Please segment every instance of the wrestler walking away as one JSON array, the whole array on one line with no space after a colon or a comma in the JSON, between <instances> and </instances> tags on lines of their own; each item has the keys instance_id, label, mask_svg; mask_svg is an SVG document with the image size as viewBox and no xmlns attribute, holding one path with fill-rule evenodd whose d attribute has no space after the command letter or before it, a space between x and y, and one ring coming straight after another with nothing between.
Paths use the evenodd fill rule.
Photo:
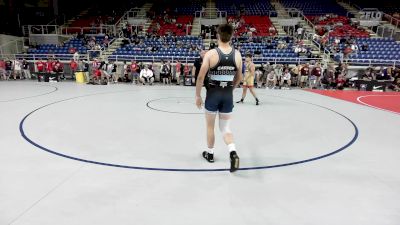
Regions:
<instances>
[{"instance_id":1,"label":"wrestler walking away","mask_svg":"<svg viewBox=\"0 0 400 225\"><path fill-rule=\"evenodd\" d=\"M229 151L230 161L230 172L236 171L239 167L239 159L234 142L232 133L230 126L233 108L233 90L239 84L242 79L242 58L240 52L234 49L229 43L233 33L232 25L224 24L219 26L217 31L218 47L211 50L205 54L196 84L196 106L201 109L203 102L201 95L201 91L206 74L208 75L207 89L205 103L205 114L207 126L207 140L208 150L202 153L203 157L210 163L214 162L214 149L215 137L214 130L216 117L219 116L219 128L223 136L224 141Z\"/></svg>"}]
</instances>

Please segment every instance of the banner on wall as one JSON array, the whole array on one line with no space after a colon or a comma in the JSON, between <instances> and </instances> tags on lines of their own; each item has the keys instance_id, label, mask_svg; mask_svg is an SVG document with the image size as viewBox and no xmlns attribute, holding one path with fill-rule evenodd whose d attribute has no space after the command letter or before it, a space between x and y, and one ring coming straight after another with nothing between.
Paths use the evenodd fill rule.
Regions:
<instances>
[{"instance_id":1,"label":"banner on wall","mask_svg":"<svg viewBox=\"0 0 400 225\"><path fill-rule=\"evenodd\" d=\"M367 21L381 21L383 16L383 12L378 10L379 9L373 8L365 8L367 9L362 9L360 12L359 10L360 20Z\"/></svg>"}]
</instances>

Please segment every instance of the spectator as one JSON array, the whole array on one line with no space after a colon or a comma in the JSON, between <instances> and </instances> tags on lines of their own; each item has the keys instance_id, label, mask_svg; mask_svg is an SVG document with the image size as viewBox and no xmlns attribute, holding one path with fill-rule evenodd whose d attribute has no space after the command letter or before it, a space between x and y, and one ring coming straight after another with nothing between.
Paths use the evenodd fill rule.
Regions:
<instances>
[{"instance_id":1,"label":"spectator","mask_svg":"<svg viewBox=\"0 0 400 225\"><path fill-rule=\"evenodd\" d=\"M308 77L310 73L309 67L309 63L306 64L306 65L301 68L300 73L301 74L300 81L300 87L303 88L307 81Z\"/></svg>"},{"instance_id":2,"label":"spectator","mask_svg":"<svg viewBox=\"0 0 400 225\"><path fill-rule=\"evenodd\" d=\"M315 87L318 87L320 84L321 77L322 73L322 69L319 63L316 63L314 67L311 72L312 76L316 77L315 78Z\"/></svg>"},{"instance_id":3,"label":"spectator","mask_svg":"<svg viewBox=\"0 0 400 225\"><path fill-rule=\"evenodd\" d=\"M13 63L10 59L6 59L5 63L6 79L7 80L9 80L11 76L13 73Z\"/></svg>"},{"instance_id":4,"label":"spectator","mask_svg":"<svg viewBox=\"0 0 400 225\"><path fill-rule=\"evenodd\" d=\"M392 86L392 89L397 92L399 92L400 90L400 77L398 74L394 79Z\"/></svg>"},{"instance_id":5,"label":"spectator","mask_svg":"<svg viewBox=\"0 0 400 225\"><path fill-rule=\"evenodd\" d=\"M200 68L201 67L204 56L206 53L205 49L200 52L200 57L197 58L194 63L192 70L192 83L194 84L196 83L198 74L199 74ZM207 78L206 76L204 83L208 83Z\"/></svg>"},{"instance_id":6,"label":"spectator","mask_svg":"<svg viewBox=\"0 0 400 225\"><path fill-rule=\"evenodd\" d=\"M30 67L29 64L26 59L23 59L22 65L23 71L25 78L26 79L31 79Z\"/></svg>"},{"instance_id":7,"label":"spectator","mask_svg":"<svg viewBox=\"0 0 400 225\"><path fill-rule=\"evenodd\" d=\"M266 88L271 89L275 88L277 83L277 78L274 70L271 70L267 75L266 84Z\"/></svg>"},{"instance_id":8,"label":"spectator","mask_svg":"<svg viewBox=\"0 0 400 225\"><path fill-rule=\"evenodd\" d=\"M45 66L46 68L45 62L44 62L40 59L35 63L36 65L36 71L38 72L37 77L39 82L40 81L42 76L44 75L42 73L46 72L45 71Z\"/></svg>"},{"instance_id":9,"label":"spectator","mask_svg":"<svg viewBox=\"0 0 400 225\"><path fill-rule=\"evenodd\" d=\"M131 82L130 75L131 71L131 67L128 65L127 64L126 60L125 62L124 60L123 73L123 80L126 82Z\"/></svg>"},{"instance_id":10,"label":"spectator","mask_svg":"<svg viewBox=\"0 0 400 225\"><path fill-rule=\"evenodd\" d=\"M190 68L188 63L186 63L184 67L184 76L186 77L190 76Z\"/></svg>"},{"instance_id":11,"label":"spectator","mask_svg":"<svg viewBox=\"0 0 400 225\"><path fill-rule=\"evenodd\" d=\"M21 81L23 79L22 72L22 63L18 60L14 60L14 70L13 77L15 81L18 76Z\"/></svg>"},{"instance_id":12,"label":"spectator","mask_svg":"<svg viewBox=\"0 0 400 225\"><path fill-rule=\"evenodd\" d=\"M0 59L0 76L3 77L4 80L7 80L6 66L6 62L2 59Z\"/></svg>"},{"instance_id":13,"label":"spectator","mask_svg":"<svg viewBox=\"0 0 400 225\"><path fill-rule=\"evenodd\" d=\"M75 72L76 72L78 68L78 65L77 60L76 62L73 58L70 62L70 66L71 72L72 77L75 77Z\"/></svg>"},{"instance_id":14,"label":"spectator","mask_svg":"<svg viewBox=\"0 0 400 225\"><path fill-rule=\"evenodd\" d=\"M297 28L297 38L302 39L303 37L303 30L304 30L301 26Z\"/></svg>"},{"instance_id":15,"label":"spectator","mask_svg":"<svg viewBox=\"0 0 400 225\"><path fill-rule=\"evenodd\" d=\"M343 75L341 75L337 78L336 83L336 88L339 90L343 90L344 88L344 84L345 86L346 81Z\"/></svg>"},{"instance_id":16,"label":"spectator","mask_svg":"<svg viewBox=\"0 0 400 225\"><path fill-rule=\"evenodd\" d=\"M133 60L131 64L130 69L132 76L132 83L133 83L137 84L139 81L139 73L140 69L136 61L137 60Z\"/></svg>"},{"instance_id":17,"label":"spectator","mask_svg":"<svg viewBox=\"0 0 400 225\"><path fill-rule=\"evenodd\" d=\"M58 59L54 61L53 66L53 72L56 73L57 77L56 75L57 79L61 73L63 79L65 80L66 79L64 73L63 65Z\"/></svg>"},{"instance_id":18,"label":"spectator","mask_svg":"<svg viewBox=\"0 0 400 225\"><path fill-rule=\"evenodd\" d=\"M376 75L375 79L378 80L391 80L391 76L387 73L387 67L384 67L383 69L376 73Z\"/></svg>"},{"instance_id":19,"label":"spectator","mask_svg":"<svg viewBox=\"0 0 400 225\"><path fill-rule=\"evenodd\" d=\"M153 71L148 68L148 65L145 65L145 68L141 70L140 75L140 81L144 86L146 83L146 82L150 84L151 85L153 84L154 80L154 76Z\"/></svg>"},{"instance_id":20,"label":"spectator","mask_svg":"<svg viewBox=\"0 0 400 225\"><path fill-rule=\"evenodd\" d=\"M290 73L288 68L287 67L284 71L281 81L281 84L279 84L283 87L285 85L287 85L287 89L290 89L291 83L291 73Z\"/></svg>"},{"instance_id":21,"label":"spectator","mask_svg":"<svg viewBox=\"0 0 400 225\"><path fill-rule=\"evenodd\" d=\"M255 72L256 86L257 88L261 88L262 86L262 79L263 73L260 68L261 67L257 67Z\"/></svg>"},{"instance_id":22,"label":"spectator","mask_svg":"<svg viewBox=\"0 0 400 225\"><path fill-rule=\"evenodd\" d=\"M181 68L182 66L180 61L178 60L176 61L175 70L175 76L177 83L175 84L180 85L181 75Z\"/></svg>"},{"instance_id":23,"label":"spectator","mask_svg":"<svg viewBox=\"0 0 400 225\"><path fill-rule=\"evenodd\" d=\"M369 45L367 43L363 43L361 47L362 51L368 51L369 49Z\"/></svg>"},{"instance_id":24,"label":"spectator","mask_svg":"<svg viewBox=\"0 0 400 225\"><path fill-rule=\"evenodd\" d=\"M165 61L163 60L162 60L160 68L160 77L163 82L163 84L168 84L168 75L169 73L167 65Z\"/></svg>"}]
</instances>

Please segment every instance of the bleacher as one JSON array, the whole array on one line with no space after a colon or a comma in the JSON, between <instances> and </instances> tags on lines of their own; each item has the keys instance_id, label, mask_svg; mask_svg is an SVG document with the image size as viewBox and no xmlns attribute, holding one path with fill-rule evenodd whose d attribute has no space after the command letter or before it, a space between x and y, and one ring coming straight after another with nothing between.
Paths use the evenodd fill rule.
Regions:
<instances>
[{"instance_id":1,"label":"bleacher","mask_svg":"<svg viewBox=\"0 0 400 225\"><path fill-rule=\"evenodd\" d=\"M319 16L307 16L307 18L314 22L317 27L320 26L322 27L328 25L333 25L342 24L340 25L335 27L332 32L328 33L330 37L345 37L347 36L362 37L366 38L370 36L368 32L364 30L360 30L350 25L349 26L350 19L344 16L339 16L331 18L327 18L323 20L318 20Z\"/></svg>"},{"instance_id":2,"label":"bleacher","mask_svg":"<svg viewBox=\"0 0 400 225\"><path fill-rule=\"evenodd\" d=\"M270 36L274 35L269 32L269 28L274 26L268 16L242 16L241 18L245 21L245 25L240 26L236 34L236 36L243 34L242 33L246 31L246 25L250 25L256 28L256 32L253 34L256 36ZM234 17L230 17L229 19L228 17L228 21L233 18Z\"/></svg>"},{"instance_id":3,"label":"bleacher","mask_svg":"<svg viewBox=\"0 0 400 225\"><path fill-rule=\"evenodd\" d=\"M142 37L144 45L142 46L136 46L133 44L127 45L116 50L109 58L110 61L119 60L130 60L135 59L141 61L147 62L151 62L155 60L165 59L170 60L173 58L174 60L178 59L183 61L194 62L194 59L199 56L199 51L191 51L187 48L177 48L177 43L172 40L172 37L167 37L165 42L169 45L168 49L163 47L164 42L150 38L146 38ZM194 45L203 47L203 41L197 37L187 36L183 36L181 37L176 37L177 41L181 41L186 46L190 45ZM149 47L153 47L153 46L158 48L157 52L145 51Z\"/></svg>"},{"instance_id":4,"label":"bleacher","mask_svg":"<svg viewBox=\"0 0 400 225\"><path fill-rule=\"evenodd\" d=\"M65 42L62 46L58 46L54 44L47 44L39 45L35 48L32 48L28 49L27 54L28 52L28 58L32 58L31 56L35 55L37 59L39 57L42 58L47 58L49 54L53 55L57 58L63 60L70 60L75 51L82 55L86 55L90 49L88 49L83 40L75 38L73 38ZM96 41L96 43L103 43L105 36L106 35L96 35L98 36L94 36ZM110 39L111 43L112 39Z\"/></svg>"},{"instance_id":5,"label":"bleacher","mask_svg":"<svg viewBox=\"0 0 400 225\"><path fill-rule=\"evenodd\" d=\"M255 50L260 50L262 55L254 57L254 63L264 63L265 61L274 62L285 64L303 63L309 60L305 56L295 52L293 48L295 44L292 39L285 37L281 37L277 38L271 39L271 43L260 42L259 37L253 40L257 42L247 42L247 38L234 39L234 45L237 49L240 45L240 51L243 57L248 53L255 55ZM277 47L279 42L284 41L287 43L287 48L283 49L278 49Z\"/></svg>"},{"instance_id":6,"label":"bleacher","mask_svg":"<svg viewBox=\"0 0 400 225\"><path fill-rule=\"evenodd\" d=\"M269 1L251 0L232 0L234 1L226 0L220 0L222 1L217 1L216 4L217 8L221 11L226 11L228 15L238 15L238 12L242 11L242 15L256 15L263 16L267 15L276 16L276 13L274 8Z\"/></svg>"},{"instance_id":7,"label":"bleacher","mask_svg":"<svg viewBox=\"0 0 400 225\"><path fill-rule=\"evenodd\" d=\"M205 4L203 1L199 0L191 0L193 1L182 2L178 2L176 8L175 6L174 12L179 15L188 15L192 16L194 15L196 11L201 11L203 6L205 6Z\"/></svg>"},{"instance_id":8,"label":"bleacher","mask_svg":"<svg viewBox=\"0 0 400 225\"><path fill-rule=\"evenodd\" d=\"M182 16L178 16L176 19L176 23L167 23L161 18L154 19L151 26L149 27L148 32L152 34L152 27L157 25L155 24L159 23L160 25L160 29L157 33L158 35L163 36L167 34L168 32L172 33L177 36L182 36L186 35L186 29L187 25L189 25L193 24L193 16L188 16L184 15ZM190 26L188 28L188 34L190 34L191 28L191 26ZM181 28L178 27L177 24L182 24Z\"/></svg>"},{"instance_id":9,"label":"bleacher","mask_svg":"<svg viewBox=\"0 0 400 225\"><path fill-rule=\"evenodd\" d=\"M353 53L348 56L350 60L355 63L367 63L371 62L377 64L381 63L382 60L391 61L396 60L400 60L399 51L400 53L400 44L395 41L394 39L390 38L357 38L356 40L359 50L357 53ZM367 51L362 51L361 46L364 42L369 46ZM344 48L344 44L340 44L340 48Z\"/></svg>"},{"instance_id":10,"label":"bleacher","mask_svg":"<svg viewBox=\"0 0 400 225\"><path fill-rule=\"evenodd\" d=\"M297 9L302 11L304 15L322 15L331 13L343 16L347 16L347 11L333 0L328 0L324 1L318 0L307 0L303 1L295 0L282 0L281 3L283 5L287 8L297 8Z\"/></svg>"}]
</instances>

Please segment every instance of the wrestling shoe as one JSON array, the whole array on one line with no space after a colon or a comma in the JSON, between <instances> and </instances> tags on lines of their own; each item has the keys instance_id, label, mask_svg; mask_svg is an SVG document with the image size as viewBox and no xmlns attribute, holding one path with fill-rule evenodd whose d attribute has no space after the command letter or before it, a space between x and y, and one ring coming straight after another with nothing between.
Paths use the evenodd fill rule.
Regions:
<instances>
[{"instance_id":1,"label":"wrestling shoe","mask_svg":"<svg viewBox=\"0 0 400 225\"><path fill-rule=\"evenodd\" d=\"M259 99L256 99L256 105L259 105Z\"/></svg>"},{"instance_id":2,"label":"wrestling shoe","mask_svg":"<svg viewBox=\"0 0 400 225\"><path fill-rule=\"evenodd\" d=\"M208 162L213 163L214 161L214 154L212 154L206 151L205 150L202 154L203 158L205 158Z\"/></svg>"},{"instance_id":3,"label":"wrestling shoe","mask_svg":"<svg viewBox=\"0 0 400 225\"><path fill-rule=\"evenodd\" d=\"M230 154L230 172L234 172L239 169L239 158L236 152L237 151L232 151Z\"/></svg>"},{"instance_id":4,"label":"wrestling shoe","mask_svg":"<svg viewBox=\"0 0 400 225\"><path fill-rule=\"evenodd\" d=\"M236 102L237 103L243 103L244 100L242 98L241 100Z\"/></svg>"}]
</instances>

